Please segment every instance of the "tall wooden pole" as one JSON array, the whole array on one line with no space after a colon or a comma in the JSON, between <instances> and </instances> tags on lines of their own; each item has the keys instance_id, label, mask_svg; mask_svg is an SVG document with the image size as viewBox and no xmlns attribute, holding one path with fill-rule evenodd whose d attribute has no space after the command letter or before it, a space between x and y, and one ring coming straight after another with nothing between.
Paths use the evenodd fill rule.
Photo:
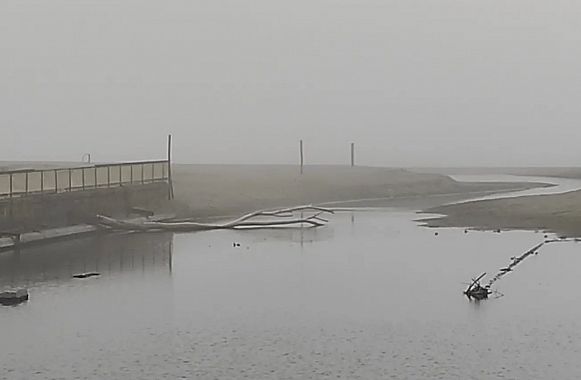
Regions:
<instances>
[{"instance_id":1,"label":"tall wooden pole","mask_svg":"<svg viewBox=\"0 0 581 380\"><path fill-rule=\"evenodd\" d=\"M301 176L303 174L304 160L304 159L303 140L301 138L300 143L300 172Z\"/></svg>"},{"instance_id":2,"label":"tall wooden pole","mask_svg":"<svg viewBox=\"0 0 581 380\"><path fill-rule=\"evenodd\" d=\"M353 143L351 143L351 167L354 167L355 165L355 144Z\"/></svg>"},{"instance_id":3,"label":"tall wooden pole","mask_svg":"<svg viewBox=\"0 0 581 380\"><path fill-rule=\"evenodd\" d=\"M173 201L174 197L174 192L172 176L171 164L172 152L172 136L170 133L168 136L168 145L167 156L168 176L168 180L169 188L168 199Z\"/></svg>"}]
</instances>

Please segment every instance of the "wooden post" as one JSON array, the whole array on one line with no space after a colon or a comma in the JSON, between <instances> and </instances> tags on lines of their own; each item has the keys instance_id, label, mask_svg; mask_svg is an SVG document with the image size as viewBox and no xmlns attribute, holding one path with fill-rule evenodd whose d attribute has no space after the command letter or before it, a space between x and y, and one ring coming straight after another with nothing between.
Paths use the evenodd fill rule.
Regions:
<instances>
[{"instance_id":1,"label":"wooden post","mask_svg":"<svg viewBox=\"0 0 581 380\"><path fill-rule=\"evenodd\" d=\"M72 170L70 167L68 170L68 177L69 185L69 189L68 189L70 193L72 190Z\"/></svg>"},{"instance_id":2,"label":"wooden post","mask_svg":"<svg viewBox=\"0 0 581 380\"><path fill-rule=\"evenodd\" d=\"M304 152L303 141L301 138L300 143L300 173L302 176L304 169L303 170L304 165Z\"/></svg>"},{"instance_id":3,"label":"wooden post","mask_svg":"<svg viewBox=\"0 0 581 380\"><path fill-rule=\"evenodd\" d=\"M145 168L145 164L142 163L141 166L141 183L144 184L145 180L144 174Z\"/></svg>"},{"instance_id":4,"label":"wooden post","mask_svg":"<svg viewBox=\"0 0 581 380\"><path fill-rule=\"evenodd\" d=\"M110 188L111 182L111 170L110 172L111 167L109 166L107 166L107 187Z\"/></svg>"},{"instance_id":5,"label":"wooden post","mask_svg":"<svg viewBox=\"0 0 581 380\"><path fill-rule=\"evenodd\" d=\"M169 200L173 200L174 198L174 192L172 174L171 166L172 152L172 136L170 133L168 136L168 144L167 157L168 173L168 177L169 191L168 196Z\"/></svg>"},{"instance_id":6,"label":"wooden post","mask_svg":"<svg viewBox=\"0 0 581 380\"><path fill-rule=\"evenodd\" d=\"M44 191L44 171L41 171L41 193L45 192Z\"/></svg>"},{"instance_id":7,"label":"wooden post","mask_svg":"<svg viewBox=\"0 0 581 380\"><path fill-rule=\"evenodd\" d=\"M97 168L95 165L94 170L94 186L95 188L99 187L97 185Z\"/></svg>"},{"instance_id":8,"label":"wooden post","mask_svg":"<svg viewBox=\"0 0 581 380\"><path fill-rule=\"evenodd\" d=\"M85 168L82 168L82 189L85 190Z\"/></svg>"},{"instance_id":9,"label":"wooden post","mask_svg":"<svg viewBox=\"0 0 581 380\"><path fill-rule=\"evenodd\" d=\"M133 175L134 170L133 168L133 164L131 164L130 167L130 180L131 184L133 184L133 180L134 174Z\"/></svg>"},{"instance_id":10,"label":"wooden post","mask_svg":"<svg viewBox=\"0 0 581 380\"><path fill-rule=\"evenodd\" d=\"M55 184L55 193L58 193L58 173L57 169L54 170Z\"/></svg>"},{"instance_id":11,"label":"wooden post","mask_svg":"<svg viewBox=\"0 0 581 380\"><path fill-rule=\"evenodd\" d=\"M353 143L351 143L351 167L354 167L355 165L355 144Z\"/></svg>"},{"instance_id":12,"label":"wooden post","mask_svg":"<svg viewBox=\"0 0 581 380\"><path fill-rule=\"evenodd\" d=\"M28 170L25 174L25 194L28 194L29 190L29 174Z\"/></svg>"},{"instance_id":13,"label":"wooden post","mask_svg":"<svg viewBox=\"0 0 581 380\"><path fill-rule=\"evenodd\" d=\"M13 173L10 173L9 184L9 188L10 198L14 197L13 196Z\"/></svg>"}]
</instances>

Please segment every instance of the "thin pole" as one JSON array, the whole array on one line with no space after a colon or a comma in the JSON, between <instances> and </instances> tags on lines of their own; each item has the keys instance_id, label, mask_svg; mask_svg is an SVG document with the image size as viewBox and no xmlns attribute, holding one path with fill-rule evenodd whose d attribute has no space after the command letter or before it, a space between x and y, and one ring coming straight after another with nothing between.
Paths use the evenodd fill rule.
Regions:
<instances>
[{"instance_id":1,"label":"thin pole","mask_svg":"<svg viewBox=\"0 0 581 380\"><path fill-rule=\"evenodd\" d=\"M25 175L25 194L28 194L29 190L29 172L26 172Z\"/></svg>"},{"instance_id":2,"label":"thin pole","mask_svg":"<svg viewBox=\"0 0 581 380\"><path fill-rule=\"evenodd\" d=\"M57 169L54 170L55 184L55 193L58 193L58 173Z\"/></svg>"},{"instance_id":3,"label":"thin pole","mask_svg":"<svg viewBox=\"0 0 581 380\"><path fill-rule=\"evenodd\" d=\"M68 174L69 188L69 192L72 191L72 170L70 167L68 170Z\"/></svg>"},{"instance_id":4,"label":"thin pole","mask_svg":"<svg viewBox=\"0 0 581 380\"><path fill-rule=\"evenodd\" d=\"M99 187L97 185L97 167L94 167L94 184L95 188Z\"/></svg>"},{"instance_id":5,"label":"thin pole","mask_svg":"<svg viewBox=\"0 0 581 380\"><path fill-rule=\"evenodd\" d=\"M9 184L10 188L10 196L12 199L13 195L13 175L14 174L10 173L10 180L9 178L10 186Z\"/></svg>"},{"instance_id":6,"label":"thin pole","mask_svg":"<svg viewBox=\"0 0 581 380\"><path fill-rule=\"evenodd\" d=\"M354 167L355 165L355 144L353 143L351 143L351 167Z\"/></svg>"},{"instance_id":7,"label":"thin pole","mask_svg":"<svg viewBox=\"0 0 581 380\"><path fill-rule=\"evenodd\" d=\"M303 170L304 165L304 150L303 141L301 138L300 143L300 173L302 176L304 169Z\"/></svg>"},{"instance_id":8,"label":"thin pole","mask_svg":"<svg viewBox=\"0 0 581 380\"><path fill-rule=\"evenodd\" d=\"M111 167L109 166L107 166L107 187L110 188L111 184L111 169L110 171Z\"/></svg>"},{"instance_id":9,"label":"thin pole","mask_svg":"<svg viewBox=\"0 0 581 380\"><path fill-rule=\"evenodd\" d=\"M85 168L82 168L82 189L85 190Z\"/></svg>"},{"instance_id":10,"label":"thin pole","mask_svg":"<svg viewBox=\"0 0 581 380\"><path fill-rule=\"evenodd\" d=\"M41 171L41 193L44 192L44 171Z\"/></svg>"},{"instance_id":11,"label":"thin pole","mask_svg":"<svg viewBox=\"0 0 581 380\"><path fill-rule=\"evenodd\" d=\"M172 165L171 161L172 157L172 136L170 133L168 136L168 146L167 155L168 177L169 191L168 196L169 200L173 200L174 198L174 193L173 182L171 166Z\"/></svg>"}]
</instances>

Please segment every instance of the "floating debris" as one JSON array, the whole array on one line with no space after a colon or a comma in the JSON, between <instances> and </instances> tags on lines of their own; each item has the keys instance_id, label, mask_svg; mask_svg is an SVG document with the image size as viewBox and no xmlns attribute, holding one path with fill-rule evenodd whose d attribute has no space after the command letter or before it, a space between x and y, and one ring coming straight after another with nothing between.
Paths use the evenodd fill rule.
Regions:
<instances>
[{"instance_id":1,"label":"floating debris","mask_svg":"<svg viewBox=\"0 0 581 380\"><path fill-rule=\"evenodd\" d=\"M100 273L94 272L87 272L89 273L84 273L73 275L73 278L82 279L93 277L100 276Z\"/></svg>"},{"instance_id":2,"label":"floating debris","mask_svg":"<svg viewBox=\"0 0 581 380\"><path fill-rule=\"evenodd\" d=\"M554 240L546 240L539 244L528 250L520 256L514 256L510 257L511 263L506 267L501 268L495 276L489 280L488 284L484 286L481 286L480 282L486 274L485 272L477 278L472 280L472 282L468 288L464 293L469 299L473 298L478 300L488 298L488 295L496 292L490 290L493 284L507 274L513 272L514 268L528 257L533 254L537 255L540 248L549 243L565 241L563 240L556 239ZM570 242L574 240L566 240Z\"/></svg>"},{"instance_id":3,"label":"floating debris","mask_svg":"<svg viewBox=\"0 0 581 380\"><path fill-rule=\"evenodd\" d=\"M491 293L488 285L484 287L480 285L480 281L486 274L485 272L475 279L472 279L472 283L469 286L463 293L470 299L475 298L473 299L479 300L486 299Z\"/></svg>"},{"instance_id":4,"label":"floating debris","mask_svg":"<svg viewBox=\"0 0 581 380\"><path fill-rule=\"evenodd\" d=\"M0 304L6 306L10 306L19 304L29 300L29 294L27 289L19 289L15 290L5 291L0 293Z\"/></svg>"}]
</instances>

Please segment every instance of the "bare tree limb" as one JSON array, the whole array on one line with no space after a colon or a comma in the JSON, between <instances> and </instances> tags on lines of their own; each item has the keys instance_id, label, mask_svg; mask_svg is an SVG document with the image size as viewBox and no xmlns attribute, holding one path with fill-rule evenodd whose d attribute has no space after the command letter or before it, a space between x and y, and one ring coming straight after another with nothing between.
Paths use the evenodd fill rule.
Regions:
<instances>
[{"instance_id":1,"label":"bare tree limb","mask_svg":"<svg viewBox=\"0 0 581 380\"><path fill-rule=\"evenodd\" d=\"M175 231L197 231L221 229L238 229L243 228L247 229L279 227L308 224L311 227L318 227L323 226L329 221L319 216L324 213L329 213L333 214L335 210L309 205L275 210L261 210L252 212L231 221L223 223L202 223L193 221L193 219L184 219L177 221L168 220L160 221L153 221L147 220L140 222L120 220L103 216L97 216L100 226L113 230L138 231L152 231L156 230ZM271 218L292 218L295 213L300 211L319 211L310 216L284 220ZM266 219L252 220L256 218L263 218L268 217L272 219Z\"/></svg>"}]
</instances>

